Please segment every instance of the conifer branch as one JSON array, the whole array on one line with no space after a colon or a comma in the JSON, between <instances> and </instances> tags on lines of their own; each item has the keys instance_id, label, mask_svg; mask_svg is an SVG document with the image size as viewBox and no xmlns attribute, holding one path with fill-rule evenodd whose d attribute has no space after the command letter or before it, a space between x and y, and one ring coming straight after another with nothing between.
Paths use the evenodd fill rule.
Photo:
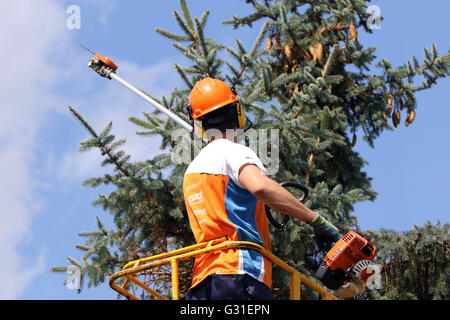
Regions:
<instances>
[{"instance_id":1,"label":"conifer branch","mask_svg":"<svg viewBox=\"0 0 450 320\"><path fill-rule=\"evenodd\" d=\"M164 36L170 39L177 41L191 41L191 38L187 36L183 36L175 34L163 29L157 28L155 28L155 31Z\"/></svg>"},{"instance_id":2,"label":"conifer branch","mask_svg":"<svg viewBox=\"0 0 450 320\"><path fill-rule=\"evenodd\" d=\"M250 57L254 57L257 50L266 34L267 31L270 24L270 21L266 21L263 25L252 47L252 48L249 53Z\"/></svg>"},{"instance_id":3,"label":"conifer branch","mask_svg":"<svg viewBox=\"0 0 450 320\"><path fill-rule=\"evenodd\" d=\"M95 131L94 130L84 119L72 106L69 106L69 109L80 122L91 134L94 137L98 139L98 137Z\"/></svg>"},{"instance_id":4,"label":"conifer branch","mask_svg":"<svg viewBox=\"0 0 450 320\"><path fill-rule=\"evenodd\" d=\"M210 12L210 10L206 10L202 15L202 17L200 19L200 27L203 29L205 26L209 16Z\"/></svg>"},{"instance_id":5,"label":"conifer branch","mask_svg":"<svg viewBox=\"0 0 450 320\"><path fill-rule=\"evenodd\" d=\"M337 44L333 45L332 49L325 64L324 68L322 72L322 77L325 78L327 77L330 71L331 67L334 62L339 46L340 45Z\"/></svg>"},{"instance_id":6,"label":"conifer branch","mask_svg":"<svg viewBox=\"0 0 450 320\"><path fill-rule=\"evenodd\" d=\"M186 0L181 0L179 1L184 17L188 27L190 28L191 32L194 32L194 25L188 8L186 2Z\"/></svg>"},{"instance_id":7,"label":"conifer branch","mask_svg":"<svg viewBox=\"0 0 450 320\"><path fill-rule=\"evenodd\" d=\"M186 24L182 19L177 11L174 11L174 16L176 21L181 28L192 41L195 41L195 37L193 33L193 30L190 30L188 26Z\"/></svg>"}]
</instances>

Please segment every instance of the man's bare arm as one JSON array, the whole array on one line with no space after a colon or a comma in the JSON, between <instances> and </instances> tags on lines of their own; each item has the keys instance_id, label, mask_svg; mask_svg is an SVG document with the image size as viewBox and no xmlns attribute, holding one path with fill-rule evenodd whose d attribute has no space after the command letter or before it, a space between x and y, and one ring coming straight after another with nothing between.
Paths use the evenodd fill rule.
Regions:
<instances>
[{"instance_id":1,"label":"man's bare arm","mask_svg":"<svg viewBox=\"0 0 450 320\"><path fill-rule=\"evenodd\" d=\"M315 219L319 215L304 205L282 186L262 173L260 169L255 164L247 164L242 166L239 173L239 181L243 187L247 189L251 193L258 199L271 208L281 213L291 216L307 223Z\"/></svg>"}]
</instances>

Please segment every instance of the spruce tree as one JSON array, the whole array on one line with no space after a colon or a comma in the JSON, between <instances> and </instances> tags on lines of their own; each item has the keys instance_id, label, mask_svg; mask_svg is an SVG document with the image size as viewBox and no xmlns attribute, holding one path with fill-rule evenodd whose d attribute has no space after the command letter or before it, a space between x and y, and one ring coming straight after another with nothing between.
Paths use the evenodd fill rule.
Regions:
<instances>
[{"instance_id":1,"label":"spruce tree","mask_svg":"<svg viewBox=\"0 0 450 320\"><path fill-rule=\"evenodd\" d=\"M173 14L180 29L177 33L157 28L156 32L172 41L174 47L190 61L190 65L175 64L175 69L185 84L184 88L174 88L170 95L156 100L189 122L186 110L189 92L197 81L207 76L223 80L235 87L246 113L256 129L277 129L279 133L279 163L277 172L270 177L277 181L296 181L308 187L309 196L305 204L331 221L343 232L358 228L356 217L352 215L354 202L374 200L377 193L371 187L371 179L363 170L365 162L353 148L357 140L356 132L363 132L363 139L373 147L375 139L386 130L392 130L404 122L406 126L411 125L416 117L416 92L430 88L440 78L448 75L450 54L440 55L436 47L424 50L426 58L421 64L415 56L401 66L394 67L384 59L376 63L375 47L365 47L358 39L358 32L372 32L367 23L369 16L366 12L369 1L357 0L324 0L304 1L284 0L244 1L254 9L250 15L242 17L235 16L223 23L225 28L250 28L257 23L263 24L252 46L248 49L238 38L233 48L217 43L213 37L209 38L206 27L209 11L205 11L201 18L191 16L185 0L180 0L181 11ZM98 230L80 233L87 241L77 247L85 252L81 262L68 257L69 264L77 264L81 269L82 278L89 281L88 285L96 286L129 261L192 244L194 240L189 228L182 192L182 178L188 164L174 164L170 154L181 141L172 141L172 134L178 125L154 111L144 112L142 118L129 117L139 128L138 135L162 137L163 154L142 162L135 162L119 148L126 140L117 140L111 132L111 122L98 134L74 108L69 109L89 132L90 137L81 143L81 151L99 149L104 160L102 165L111 165L111 173L84 181L85 185L96 187L102 184L113 185L115 189L108 195L101 195L95 203L114 216L115 228L107 230L97 217ZM323 256L316 246L309 226L297 221L291 221L282 230L272 229L272 251L295 268L312 277L311 270L315 269ZM145 274L145 283L168 292L170 284L170 270L163 268ZM273 291L275 298L288 297L289 278L287 272L274 268ZM180 290L182 294L190 286L193 260L180 264ZM374 238L375 245L382 242L387 231L380 231ZM317 298L316 294L305 288L302 292L303 298ZM401 297L390 286L385 292L387 297ZM430 292L422 296L411 290L416 297L443 297ZM379 254L398 255L393 247ZM65 272L68 267L56 267L51 270ZM170 169L170 175L163 178L163 169ZM388 239L396 240L394 233L390 231ZM394 272L396 277L402 278L403 274ZM370 298L381 298L375 292ZM379 74L372 74L375 67Z\"/></svg>"},{"instance_id":2,"label":"spruce tree","mask_svg":"<svg viewBox=\"0 0 450 320\"><path fill-rule=\"evenodd\" d=\"M380 290L368 290L366 297L372 299L404 300L408 299L419 300L448 300L450 296L450 232L450 223L441 225L439 221L434 225L428 220L423 227L414 225L412 230L402 233L398 233L392 230L382 229L376 232L365 232L365 236L378 245L379 251L376 261L382 266L382 281Z\"/></svg>"}]
</instances>

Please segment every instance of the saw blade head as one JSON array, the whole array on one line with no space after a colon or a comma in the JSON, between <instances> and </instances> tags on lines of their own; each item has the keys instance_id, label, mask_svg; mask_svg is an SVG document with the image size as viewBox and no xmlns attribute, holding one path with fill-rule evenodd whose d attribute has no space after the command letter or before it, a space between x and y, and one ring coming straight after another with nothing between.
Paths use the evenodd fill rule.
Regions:
<instances>
[{"instance_id":1,"label":"saw blade head","mask_svg":"<svg viewBox=\"0 0 450 320\"><path fill-rule=\"evenodd\" d=\"M354 265L351 271L352 276L355 280L356 279L360 280L366 284L373 276L375 276L380 273L380 267L372 261L370 260L361 260Z\"/></svg>"}]
</instances>

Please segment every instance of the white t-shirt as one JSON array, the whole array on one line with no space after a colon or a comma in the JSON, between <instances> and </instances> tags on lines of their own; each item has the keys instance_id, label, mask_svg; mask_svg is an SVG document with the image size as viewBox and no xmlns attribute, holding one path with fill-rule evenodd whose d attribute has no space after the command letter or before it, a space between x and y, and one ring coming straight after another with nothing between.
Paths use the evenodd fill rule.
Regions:
<instances>
[{"instance_id":1,"label":"white t-shirt","mask_svg":"<svg viewBox=\"0 0 450 320\"><path fill-rule=\"evenodd\" d=\"M183 192L190 225L197 243L219 238L225 236L230 240L239 241L247 241L259 244L268 250L271 250L269 229L264 204L239 183L239 169L246 164L255 164L264 174L268 174L262 163L255 153L249 148L226 139L217 139L205 146L190 164L185 174L183 184ZM248 249L242 248L237 250L223 250L219 252L206 253L196 257L194 269L193 287L211 274L247 274L271 287L271 261L258 252Z\"/></svg>"},{"instance_id":2,"label":"white t-shirt","mask_svg":"<svg viewBox=\"0 0 450 320\"><path fill-rule=\"evenodd\" d=\"M255 164L265 175L269 174L258 157L250 148L226 139L216 139L203 148L190 164L185 174L194 173L220 174L229 176L238 187L246 189L239 183L239 169L245 164Z\"/></svg>"}]
</instances>

